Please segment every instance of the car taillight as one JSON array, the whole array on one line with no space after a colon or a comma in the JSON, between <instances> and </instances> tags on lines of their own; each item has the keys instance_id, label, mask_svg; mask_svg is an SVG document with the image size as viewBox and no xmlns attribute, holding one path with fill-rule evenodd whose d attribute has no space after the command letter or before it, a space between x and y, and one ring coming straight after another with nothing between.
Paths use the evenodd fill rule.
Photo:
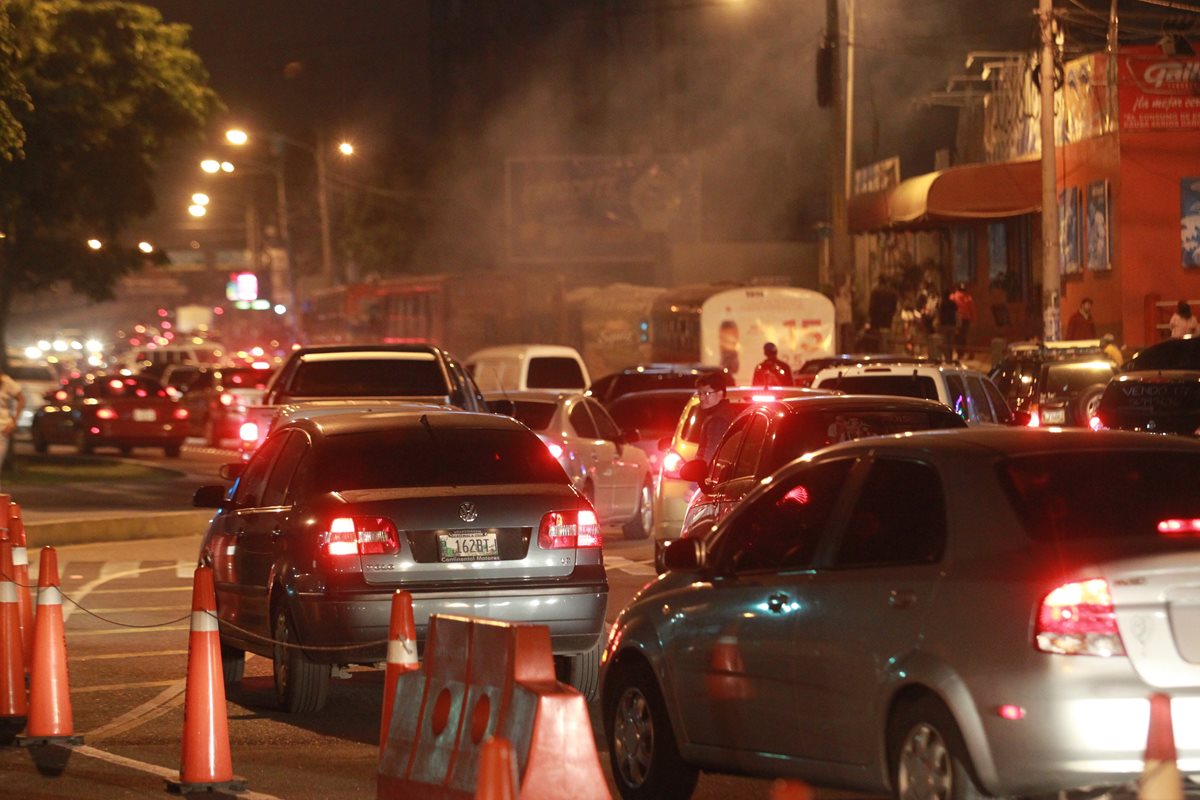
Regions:
<instances>
[{"instance_id":1,"label":"car taillight","mask_svg":"<svg viewBox=\"0 0 1200 800\"><path fill-rule=\"evenodd\" d=\"M234 401L234 396L227 392L223 392L219 397L219 401L221 405L228 406L233 405Z\"/></svg>"},{"instance_id":2,"label":"car taillight","mask_svg":"<svg viewBox=\"0 0 1200 800\"><path fill-rule=\"evenodd\" d=\"M239 429L239 438L244 443L253 443L258 441L258 427L256 423L252 422L244 422Z\"/></svg>"},{"instance_id":3,"label":"car taillight","mask_svg":"<svg viewBox=\"0 0 1200 800\"><path fill-rule=\"evenodd\" d=\"M331 520L328 529L321 534L321 547L329 556L390 554L398 552L399 546L397 529L390 519L381 517L356 516L352 517L338 517Z\"/></svg>"},{"instance_id":4,"label":"car taillight","mask_svg":"<svg viewBox=\"0 0 1200 800\"><path fill-rule=\"evenodd\" d=\"M546 447L554 458L557 459L561 457L564 451L562 446L553 442L547 442Z\"/></svg>"},{"instance_id":5,"label":"car taillight","mask_svg":"<svg viewBox=\"0 0 1200 800\"><path fill-rule=\"evenodd\" d=\"M1103 656L1124 655L1125 651L1116 620L1115 610L1107 581L1102 577L1063 584L1052 591L1044 598L1038 611L1035 635L1035 646L1039 651L1061 654Z\"/></svg>"},{"instance_id":6,"label":"car taillight","mask_svg":"<svg viewBox=\"0 0 1200 800\"><path fill-rule=\"evenodd\" d=\"M1032 411L1030 414L1029 420L1027 424L1028 427L1033 427L1035 428L1040 426L1041 422L1039 414L1037 411Z\"/></svg>"},{"instance_id":7,"label":"car taillight","mask_svg":"<svg viewBox=\"0 0 1200 800\"><path fill-rule=\"evenodd\" d=\"M777 398L775 395L767 394L756 394L751 397L753 403L771 403L776 402Z\"/></svg>"},{"instance_id":8,"label":"car taillight","mask_svg":"<svg viewBox=\"0 0 1200 800\"><path fill-rule=\"evenodd\" d=\"M179 407L174 409L172 415L174 419L181 420L186 420L189 416L189 411L185 408Z\"/></svg>"},{"instance_id":9,"label":"car taillight","mask_svg":"<svg viewBox=\"0 0 1200 800\"><path fill-rule=\"evenodd\" d=\"M1169 538L1187 538L1200 536L1200 519L1166 519L1158 522L1157 529L1159 534Z\"/></svg>"},{"instance_id":10,"label":"car taillight","mask_svg":"<svg viewBox=\"0 0 1200 800\"><path fill-rule=\"evenodd\" d=\"M114 420L118 418L118 414L112 407L98 407L95 413L96 419L107 420Z\"/></svg>"},{"instance_id":11,"label":"car taillight","mask_svg":"<svg viewBox=\"0 0 1200 800\"><path fill-rule=\"evenodd\" d=\"M550 512L544 515L539 528L538 539L539 546L544 549L577 548L588 548L599 547L603 544L595 512L589 509L581 509L573 511Z\"/></svg>"},{"instance_id":12,"label":"car taillight","mask_svg":"<svg viewBox=\"0 0 1200 800\"><path fill-rule=\"evenodd\" d=\"M1088 426L1091 430L1096 431L1106 430L1107 428L1099 416L1091 416L1088 420Z\"/></svg>"},{"instance_id":13,"label":"car taillight","mask_svg":"<svg viewBox=\"0 0 1200 800\"><path fill-rule=\"evenodd\" d=\"M672 450L664 454L662 464L663 472L667 477L678 478L678 472L684 461L683 457L676 451Z\"/></svg>"}]
</instances>

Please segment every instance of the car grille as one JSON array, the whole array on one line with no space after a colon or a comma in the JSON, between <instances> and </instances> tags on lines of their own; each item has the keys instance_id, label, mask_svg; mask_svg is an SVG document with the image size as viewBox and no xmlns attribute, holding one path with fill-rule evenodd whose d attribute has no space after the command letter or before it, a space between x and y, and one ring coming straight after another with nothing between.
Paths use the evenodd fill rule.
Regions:
<instances>
[{"instance_id":1,"label":"car grille","mask_svg":"<svg viewBox=\"0 0 1200 800\"><path fill-rule=\"evenodd\" d=\"M526 558L533 529L525 526L511 528L461 528L452 530L460 532L464 530L482 530L497 533L498 560L520 560ZM402 530L401 532L406 539L414 559L418 563L439 563L437 534L451 532L450 529Z\"/></svg>"}]
</instances>

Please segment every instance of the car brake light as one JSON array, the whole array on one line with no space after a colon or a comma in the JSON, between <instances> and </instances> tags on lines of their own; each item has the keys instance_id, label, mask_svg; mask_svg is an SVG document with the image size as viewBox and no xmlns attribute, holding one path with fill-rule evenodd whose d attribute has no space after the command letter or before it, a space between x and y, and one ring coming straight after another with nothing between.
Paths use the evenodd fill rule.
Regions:
<instances>
[{"instance_id":1,"label":"car brake light","mask_svg":"<svg viewBox=\"0 0 1200 800\"><path fill-rule=\"evenodd\" d=\"M239 437L242 442L247 443L257 442L258 438L258 427L256 423L252 422L244 422L239 429Z\"/></svg>"},{"instance_id":2,"label":"car brake light","mask_svg":"<svg viewBox=\"0 0 1200 800\"><path fill-rule=\"evenodd\" d=\"M547 442L546 445L549 451L554 458L557 459L561 457L564 451L561 445L553 442Z\"/></svg>"},{"instance_id":3,"label":"car brake light","mask_svg":"<svg viewBox=\"0 0 1200 800\"><path fill-rule=\"evenodd\" d=\"M397 529L390 519L382 517L357 516L353 517L338 517L331 520L328 530L321 534L321 547L330 556L390 554L398 552L399 546Z\"/></svg>"},{"instance_id":4,"label":"car brake light","mask_svg":"<svg viewBox=\"0 0 1200 800\"><path fill-rule=\"evenodd\" d=\"M95 413L96 419L107 420L114 420L118 418L117 412L112 407L98 407Z\"/></svg>"},{"instance_id":5,"label":"car brake light","mask_svg":"<svg viewBox=\"0 0 1200 800\"><path fill-rule=\"evenodd\" d=\"M1029 420L1027 424L1028 427L1033 427L1035 428L1040 426L1041 422L1039 414L1036 410L1030 413Z\"/></svg>"},{"instance_id":6,"label":"car brake light","mask_svg":"<svg viewBox=\"0 0 1200 800\"><path fill-rule=\"evenodd\" d=\"M1200 519L1165 519L1157 523L1158 533L1169 538L1195 537L1200 535Z\"/></svg>"},{"instance_id":7,"label":"car brake light","mask_svg":"<svg viewBox=\"0 0 1200 800\"><path fill-rule=\"evenodd\" d=\"M571 511L550 512L544 515L539 528L538 541L540 547L544 549L577 548L588 548L601 547L602 541L596 515L590 508Z\"/></svg>"},{"instance_id":8,"label":"car brake light","mask_svg":"<svg viewBox=\"0 0 1200 800\"><path fill-rule=\"evenodd\" d=\"M753 403L771 403L776 402L777 398L776 396L768 394L758 394L751 397Z\"/></svg>"},{"instance_id":9,"label":"car brake light","mask_svg":"<svg viewBox=\"0 0 1200 800\"><path fill-rule=\"evenodd\" d=\"M234 401L233 395L227 392L224 392L220 395L219 400L220 404L226 406L231 406Z\"/></svg>"},{"instance_id":10,"label":"car brake light","mask_svg":"<svg viewBox=\"0 0 1200 800\"><path fill-rule=\"evenodd\" d=\"M1058 654L1103 656L1124 655L1125 651L1116 621L1115 610L1107 581L1103 577L1063 584L1052 591L1043 599L1037 615L1035 645L1039 651Z\"/></svg>"},{"instance_id":11,"label":"car brake light","mask_svg":"<svg viewBox=\"0 0 1200 800\"><path fill-rule=\"evenodd\" d=\"M678 471L684 462L683 458L677 451L672 450L664 454L662 462L663 471L666 476L678 478Z\"/></svg>"},{"instance_id":12,"label":"car brake light","mask_svg":"<svg viewBox=\"0 0 1200 800\"><path fill-rule=\"evenodd\" d=\"M1088 420L1088 425L1091 430L1096 431L1106 430L1106 427L1099 416L1091 416Z\"/></svg>"},{"instance_id":13,"label":"car brake light","mask_svg":"<svg viewBox=\"0 0 1200 800\"><path fill-rule=\"evenodd\" d=\"M179 420L184 420L189 418L189 411L185 408L179 407L173 410L172 418Z\"/></svg>"}]
</instances>

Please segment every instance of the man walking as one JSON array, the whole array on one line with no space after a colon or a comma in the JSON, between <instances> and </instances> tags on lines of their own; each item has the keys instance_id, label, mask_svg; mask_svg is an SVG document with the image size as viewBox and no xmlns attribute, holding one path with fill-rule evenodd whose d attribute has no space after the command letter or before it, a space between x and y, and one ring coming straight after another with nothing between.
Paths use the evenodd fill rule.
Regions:
<instances>
[{"instance_id":1,"label":"man walking","mask_svg":"<svg viewBox=\"0 0 1200 800\"><path fill-rule=\"evenodd\" d=\"M966 282L958 283L957 290L950 296L955 305L957 312L957 328L956 335L957 357L962 358L970 357L967 345L970 327L976 318L976 310L973 298L969 291Z\"/></svg>"},{"instance_id":2,"label":"man walking","mask_svg":"<svg viewBox=\"0 0 1200 800\"><path fill-rule=\"evenodd\" d=\"M764 360L757 365L753 374L752 385L765 387L778 386L792 386L794 382L791 370L787 363L779 359L777 355L777 346L772 342L768 342L763 345Z\"/></svg>"}]
</instances>

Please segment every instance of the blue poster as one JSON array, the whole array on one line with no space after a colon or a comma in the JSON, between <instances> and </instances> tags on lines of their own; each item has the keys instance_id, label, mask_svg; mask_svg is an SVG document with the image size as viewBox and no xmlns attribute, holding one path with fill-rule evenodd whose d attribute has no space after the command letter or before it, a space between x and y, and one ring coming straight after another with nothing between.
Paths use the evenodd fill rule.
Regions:
<instances>
[{"instance_id":1,"label":"blue poster","mask_svg":"<svg viewBox=\"0 0 1200 800\"><path fill-rule=\"evenodd\" d=\"M1200 177L1181 178L1181 228L1182 266L1191 268L1200 267Z\"/></svg>"},{"instance_id":2,"label":"blue poster","mask_svg":"<svg viewBox=\"0 0 1200 800\"><path fill-rule=\"evenodd\" d=\"M1060 255L1061 270L1063 274L1071 274L1081 272L1080 255L1080 217L1081 195L1079 187L1069 187L1058 194L1058 211Z\"/></svg>"},{"instance_id":3,"label":"blue poster","mask_svg":"<svg viewBox=\"0 0 1200 800\"><path fill-rule=\"evenodd\" d=\"M1087 186L1087 263L1089 270L1102 271L1111 269L1110 252L1111 237L1110 232L1108 181L1096 181Z\"/></svg>"},{"instance_id":4,"label":"blue poster","mask_svg":"<svg viewBox=\"0 0 1200 800\"><path fill-rule=\"evenodd\" d=\"M989 280L992 285L1003 284L1008 271L1007 254L1006 228L1004 223L989 223L988 231Z\"/></svg>"}]
</instances>

